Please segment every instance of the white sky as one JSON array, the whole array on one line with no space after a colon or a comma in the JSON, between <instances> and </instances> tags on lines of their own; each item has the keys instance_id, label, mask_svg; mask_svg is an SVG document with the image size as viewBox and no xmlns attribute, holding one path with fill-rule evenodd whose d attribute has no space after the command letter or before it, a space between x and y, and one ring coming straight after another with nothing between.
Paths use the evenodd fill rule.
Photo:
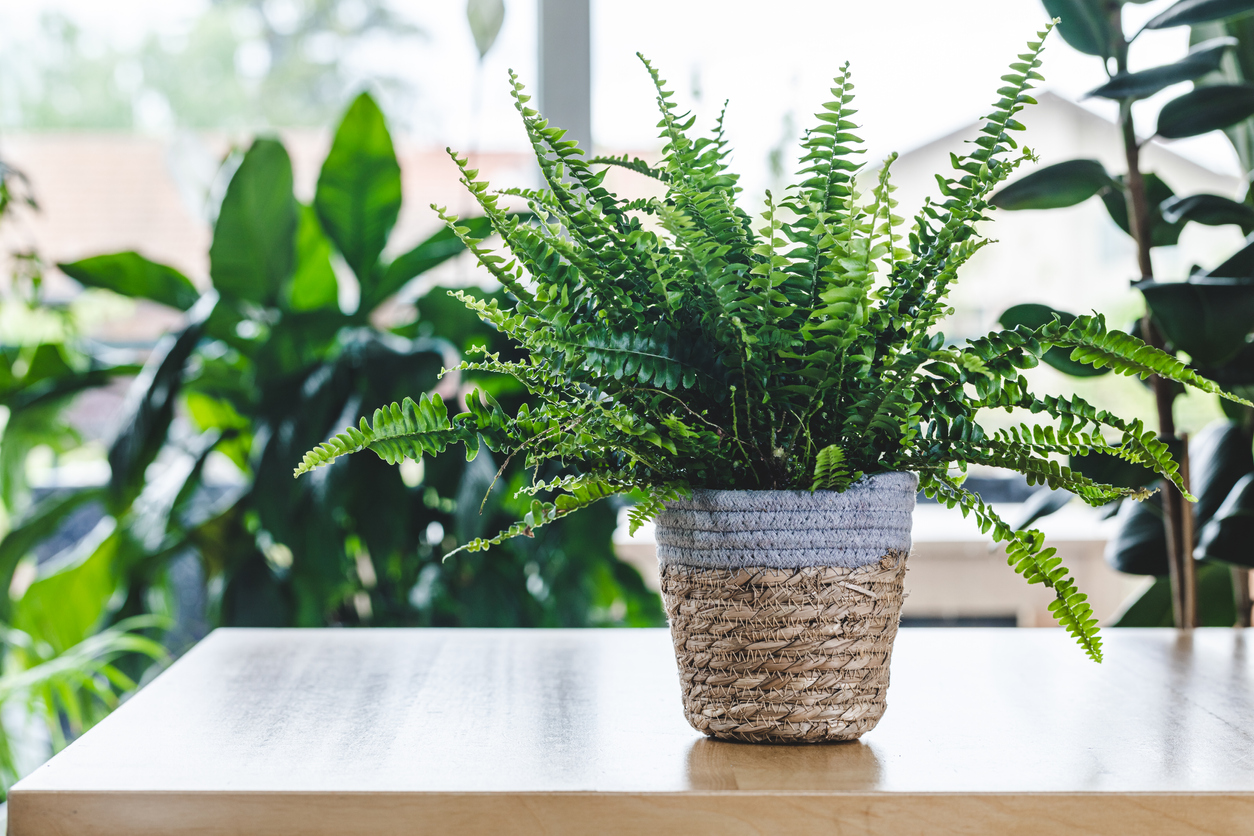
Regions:
<instances>
[{"instance_id":1,"label":"white sky","mask_svg":"<svg viewBox=\"0 0 1254 836\"><path fill-rule=\"evenodd\" d=\"M740 170L761 170L783 134L786 115L792 114L795 134L808 125L815 106L826 99L829 79L846 59L852 63L863 135L873 160L893 150L906 151L973 121L987 110L1005 67L1047 19L1038 0L707 0L593 0L594 138L605 149L656 149L656 114L649 81L634 52L645 52L677 91L680 103L694 106L705 124L730 97L728 128ZM512 66L525 81L536 78L535 0L506 0L507 12L501 35L480 70L461 0L393 0L393 6L430 33L425 43L403 47L381 40L351 55L364 80L379 71L411 77L419 92L416 112L392 115L422 141L484 150L525 147L517 116L507 95L506 72ZM0 0L0 45L31 32L41 11L64 9L104 43L135 44L147 31L176 32L206 4L199 0ZM1045 53L1045 87L1073 100L1105 79L1098 59L1075 52L1055 35ZM1145 34L1132 48L1132 69L1173 61L1187 51L1187 28ZM1217 171L1235 171L1235 158L1221 134L1176 143L1175 150ZM1138 123L1147 134L1160 105L1188 87L1180 87L1137 105ZM1130 26L1140 24L1174 0L1126 5ZM1092 100L1085 105L1110 116L1110 104Z\"/></svg>"}]
</instances>

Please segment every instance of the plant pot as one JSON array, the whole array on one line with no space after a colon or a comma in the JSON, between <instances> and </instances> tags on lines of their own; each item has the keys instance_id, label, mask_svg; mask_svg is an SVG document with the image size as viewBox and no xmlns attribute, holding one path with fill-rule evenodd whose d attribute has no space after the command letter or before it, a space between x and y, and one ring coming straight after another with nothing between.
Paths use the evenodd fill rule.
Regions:
<instances>
[{"instance_id":1,"label":"plant pot","mask_svg":"<svg viewBox=\"0 0 1254 836\"><path fill-rule=\"evenodd\" d=\"M885 710L892 645L898 627L918 479L914 473L886 473L867 477L845 491L694 491L692 499L670 502L657 518L656 532L662 591L680 672L685 714L692 727L714 738L747 742L812 743L855 739L875 727Z\"/></svg>"}]
</instances>

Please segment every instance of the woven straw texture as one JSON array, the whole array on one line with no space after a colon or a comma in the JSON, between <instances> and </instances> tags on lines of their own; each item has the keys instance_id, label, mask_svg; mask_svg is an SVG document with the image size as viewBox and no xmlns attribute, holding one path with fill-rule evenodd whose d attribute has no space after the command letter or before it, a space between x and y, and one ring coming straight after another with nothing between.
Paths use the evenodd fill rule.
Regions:
<instances>
[{"instance_id":1,"label":"woven straw texture","mask_svg":"<svg viewBox=\"0 0 1254 836\"><path fill-rule=\"evenodd\" d=\"M662 567L661 584L681 677L685 714L692 727L712 737L746 742L811 743L856 739L874 727L885 712L892 644L898 628L907 552L892 550L875 563L855 568L827 567L717 569L668 563Z\"/></svg>"}]
</instances>

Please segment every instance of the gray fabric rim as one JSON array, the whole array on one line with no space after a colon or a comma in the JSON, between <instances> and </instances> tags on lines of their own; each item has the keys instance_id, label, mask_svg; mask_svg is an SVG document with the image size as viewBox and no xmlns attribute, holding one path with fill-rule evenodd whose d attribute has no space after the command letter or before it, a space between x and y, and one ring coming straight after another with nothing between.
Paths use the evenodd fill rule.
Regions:
<instances>
[{"instance_id":1,"label":"gray fabric rim","mask_svg":"<svg viewBox=\"0 0 1254 836\"><path fill-rule=\"evenodd\" d=\"M912 515L917 495L917 475L907 471L868 476L843 492L821 491L732 491L695 490L691 499L668 502L656 521L657 556L661 564L728 569L747 567L794 568L814 566L861 567L875 562L891 551L908 552L911 546Z\"/></svg>"}]
</instances>

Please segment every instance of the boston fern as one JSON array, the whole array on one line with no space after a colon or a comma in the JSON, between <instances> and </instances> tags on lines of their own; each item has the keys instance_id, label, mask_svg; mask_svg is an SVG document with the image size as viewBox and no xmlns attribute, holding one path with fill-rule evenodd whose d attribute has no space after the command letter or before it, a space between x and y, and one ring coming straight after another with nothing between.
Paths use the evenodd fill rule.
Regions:
<instances>
[{"instance_id":1,"label":"boston fern","mask_svg":"<svg viewBox=\"0 0 1254 836\"><path fill-rule=\"evenodd\" d=\"M436 454L459 442L473 458L480 444L536 467L551 459L567 464L567 476L526 488L536 498L526 518L490 540L475 540L462 548L479 551L612 495L635 491L634 527L692 488L843 490L866 474L917 471L925 494L975 516L982 531L1005 543L1014 570L1056 591L1051 610L1094 660L1102 658L1096 618L1039 531L1015 531L960 482L971 464L1018 470L1031 482L1071 491L1093 505L1149 493L1097 483L1059 464L1058 456L1097 450L1148 466L1178 485L1182 483L1166 446L1138 420L1125 421L1080 399L1035 396L1023 376L1051 346L1069 348L1075 360L1141 377L1157 374L1223 395L1173 357L1107 327L1101 315L998 332L954 346L934 326L951 311L945 300L961 265L989 241L978 234L994 186L1031 155L1010 137L1041 65L1039 39L1012 66L970 154L952 157L956 176L939 179L942 198L925 204L908 233L894 211L889 156L865 194L859 193L860 154L847 64L804 141L800 181L779 198L768 193L760 224L737 206L737 176L729 172L721 116L711 137L690 138L694 117L680 113L662 79L646 60L661 111L663 159L657 166L624 157L590 158L527 104L523 86L511 75L514 96L548 188L493 191L455 154L463 181L509 250L497 255L451 214L436 210L515 300L507 306L455 294L478 315L520 343L527 359L510 363L487 353L460 368L511 374L526 386L536 402L511 415L478 390L466 396L467 411L451 416L437 394L384 408L305 455L296 475L368 447L390 462ZM666 185L663 198L621 199L602 186L608 166L623 166ZM1050 421L989 433L976 421L981 409L1027 410ZM536 217L522 220L499 205L503 195L526 199Z\"/></svg>"}]
</instances>

